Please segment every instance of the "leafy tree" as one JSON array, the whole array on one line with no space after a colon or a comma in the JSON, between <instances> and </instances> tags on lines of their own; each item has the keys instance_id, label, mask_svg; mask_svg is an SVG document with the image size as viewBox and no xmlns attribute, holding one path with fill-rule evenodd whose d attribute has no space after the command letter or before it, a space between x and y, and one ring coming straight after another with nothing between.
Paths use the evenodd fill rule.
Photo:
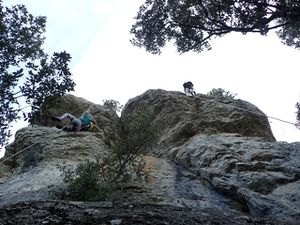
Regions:
<instances>
[{"instance_id":1,"label":"leafy tree","mask_svg":"<svg viewBox=\"0 0 300 225\"><path fill-rule=\"evenodd\" d=\"M0 135L0 147L6 144L10 134L11 123L21 118L20 114L23 110L23 115L27 121L31 119L33 113L35 113L43 101L53 99L53 95L59 97L65 93L74 89L75 84L72 80L68 65L71 58L67 52L55 53L50 57L44 52L42 46L45 39L44 35L46 23L46 17L39 16L35 17L29 13L24 5L17 5L10 8L4 7L1 0L0 1L0 106L0 124L1 128ZM31 111L24 111L25 105L31 108Z\"/></svg>"},{"instance_id":2,"label":"leafy tree","mask_svg":"<svg viewBox=\"0 0 300 225\"><path fill-rule=\"evenodd\" d=\"M215 98L230 99L234 99L236 96L236 94L233 94L228 91L225 90L221 88L216 88L218 89L213 88L210 92L207 93L207 96Z\"/></svg>"},{"instance_id":3,"label":"leafy tree","mask_svg":"<svg viewBox=\"0 0 300 225\"><path fill-rule=\"evenodd\" d=\"M146 2L140 7L136 17L135 23L132 27L131 32L134 36L131 41L135 46L143 47L150 52L156 54L161 52L161 48L165 46L167 41L174 40L178 52L183 53L191 50L196 52L200 52L206 49L211 49L210 43L211 37L220 37L231 32L239 32L245 34L249 32L259 33L265 35L271 30L276 30L279 37L283 42L289 46L300 47L300 1L288 0L187 0L183 1L175 0L146 0Z\"/></svg>"},{"instance_id":4,"label":"leafy tree","mask_svg":"<svg viewBox=\"0 0 300 225\"><path fill-rule=\"evenodd\" d=\"M121 111L123 107L123 105L121 105L118 101L114 100L103 100L103 106L104 106L112 110L113 111L117 112L116 113Z\"/></svg>"}]
</instances>

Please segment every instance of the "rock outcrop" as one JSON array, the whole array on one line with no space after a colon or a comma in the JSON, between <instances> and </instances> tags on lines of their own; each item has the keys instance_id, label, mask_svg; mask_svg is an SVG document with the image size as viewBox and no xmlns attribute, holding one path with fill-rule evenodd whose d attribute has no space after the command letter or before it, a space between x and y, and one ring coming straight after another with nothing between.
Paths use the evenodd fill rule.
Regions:
<instances>
[{"instance_id":1,"label":"rock outcrop","mask_svg":"<svg viewBox=\"0 0 300 225\"><path fill-rule=\"evenodd\" d=\"M39 126L35 126L22 129L18 131L15 142L7 149L8 155L12 155L20 151L25 150L23 153L4 162L5 170L11 172L12 174L2 178L0 189L0 205L4 204L8 204L24 200L44 200L49 199L51 187L62 186L62 177L60 177L60 171L59 166L77 165L85 160L95 158L97 154L107 154L108 148L100 134L90 132L68 133L58 129Z\"/></svg>"},{"instance_id":2,"label":"rock outcrop","mask_svg":"<svg viewBox=\"0 0 300 225\"><path fill-rule=\"evenodd\" d=\"M110 142L109 145L114 145L118 138L120 126L119 119L118 115L113 111L108 108L98 104L95 104L82 98L78 97L69 94L60 98L57 103L53 106L47 106L47 112L41 112L39 116L35 116L33 120L33 124L41 126L53 127L56 125L56 121L51 120L50 116L59 116L65 113L70 113L77 117L81 116L82 113L87 110L92 114L94 123L95 121L94 128L90 132L99 132L103 134L106 141ZM63 125L68 123L68 121L64 121Z\"/></svg>"},{"instance_id":3,"label":"rock outcrop","mask_svg":"<svg viewBox=\"0 0 300 225\"><path fill-rule=\"evenodd\" d=\"M189 168L196 174L203 179L207 180L214 188L224 195L237 200L243 207L243 209L249 212L256 217L268 217L279 220L283 218L288 218L294 220L299 219L300 207L300 169L299 165L300 153L300 143L289 144L282 142L267 142L263 139L245 137L235 134L204 135L200 134L192 138L189 142L170 152L170 158L187 168Z\"/></svg>"},{"instance_id":4,"label":"rock outcrop","mask_svg":"<svg viewBox=\"0 0 300 225\"><path fill-rule=\"evenodd\" d=\"M242 136L253 137L259 137L263 138L267 141L275 141L266 115L255 106L245 101L238 100L215 99L199 94L193 98L179 92L173 92L161 90L149 90L143 94L132 99L126 104L121 115L125 118L133 113L137 109L145 107L149 108L156 115L153 123L157 124L160 129L159 152L156 154L161 154L166 151L172 146L181 145L198 133L205 134L236 133Z\"/></svg>"},{"instance_id":5,"label":"rock outcrop","mask_svg":"<svg viewBox=\"0 0 300 225\"><path fill-rule=\"evenodd\" d=\"M67 133L57 129L45 117L43 122L36 120L34 125L18 131L15 142L8 147L5 157L0 164L0 205L1 225L6 220L12 223L22 223L26 220L33 224L49 223L54 224L83 224L85 220L92 224L129 224L149 223L154 224L209 224L220 223L224 220L223 224L296 224L300 219L300 143L276 142L269 125L266 115L253 105L241 100L212 99L204 95L189 97L182 93L159 90L150 90L132 99L125 105L120 118L112 111L104 107L70 95L63 97L61 106L50 110L53 115L70 112L78 116L89 107L96 120L97 128L91 132ZM127 188L120 192L110 205L103 206L104 203L72 203L51 200L51 191L64 187L58 166L76 165L87 159L92 159L99 155L110 154L111 148L120 137L120 126L124 123L135 122L131 115L140 108L150 111L154 116L151 124L156 125L159 138L149 145L148 154L145 158L149 175L147 182L129 184ZM36 215L32 217L26 217L24 213ZM11 218L10 215L19 215Z\"/></svg>"}]
</instances>

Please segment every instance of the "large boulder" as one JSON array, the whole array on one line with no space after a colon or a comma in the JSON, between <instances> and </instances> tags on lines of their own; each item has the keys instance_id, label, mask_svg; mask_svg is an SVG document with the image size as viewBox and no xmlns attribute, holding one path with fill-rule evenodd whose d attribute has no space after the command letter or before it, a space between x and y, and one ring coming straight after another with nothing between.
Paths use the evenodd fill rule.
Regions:
<instances>
[{"instance_id":1,"label":"large boulder","mask_svg":"<svg viewBox=\"0 0 300 225\"><path fill-rule=\"evenodd\" d=\"M86 160L94 160L97 155L104 155L109 154L109 149L103 138L101 133L86 132L70 133L54 128L33 125L22 129L17 132L15 142L7 147L6 154L0 169L5 169L6 173L0 172L0 197L0 205L5 204L9 204L14 202L34 200L42 200L49 199L52 191L63 186L60 167L67 166L75 166Z\"/></svg>"},{"instance_id":2,"label":"large boulder","mask_svg":"<svg viewBox=\"0 0 300 225\"><path fill-rule=\"evenodd\" d=\"M160 138L158 143L160 146L160 151L156 154L160 154L171 146L181 145L194 136L198 134L210 134L235 133L249 137L259 137L269 141L275 141L266 115L255 106L243 100L225 99L217 99L211 98L205 95L198 95L194 97L190 97L180 92L160 90L148 90L143 94L129 100L122 112L122 118L129 117L136 109L145 108L154 114L154 118L153 123L159 128Z\"/></svg>"}]
</instances>

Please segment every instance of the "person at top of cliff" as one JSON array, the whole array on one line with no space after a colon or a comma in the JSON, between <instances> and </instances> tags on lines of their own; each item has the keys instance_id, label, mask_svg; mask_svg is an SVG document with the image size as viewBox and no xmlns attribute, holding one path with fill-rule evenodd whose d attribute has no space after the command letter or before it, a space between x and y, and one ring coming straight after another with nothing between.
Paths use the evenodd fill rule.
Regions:
<instances>
[{"instance_id":1,"label":"person at top of cliff","mask_svg":"<svg viewBox=\"0 0 300 225\"><path fill-rule=\"evenodd\" d=\"M61 128L62 130L67 131L75 132L82 131L86 131L93 127L93 123L91 117L91 115L89 111L85 111L79 118L76 117L70 113L66 113L58 117L51 117L51 119L55 121L59 121L59 122L67 119L70 120L70 124L67 125ZM59 125L58 128L60 128Z\"/></svg>"},{"instance_id":2,"label":"person at top of cliff","mask_svg":"<svg viewBox=\"0 0 300 225\"><path fill-rule=\"evenodd\" d=\"M187 83L186 81L183 85L184 89L184 93L185 92L187 96L195 96L196 94L195 90L194 92L193 83L189 81Z\"/></svg>"}]
</instances>

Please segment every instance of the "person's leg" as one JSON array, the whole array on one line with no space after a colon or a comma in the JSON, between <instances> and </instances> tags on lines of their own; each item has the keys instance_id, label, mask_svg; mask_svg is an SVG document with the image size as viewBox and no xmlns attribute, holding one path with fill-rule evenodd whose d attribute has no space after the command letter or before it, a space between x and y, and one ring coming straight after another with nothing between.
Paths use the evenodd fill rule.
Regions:
<instances>
[{"instance_id":1,"label":"person's leg","mask_svg":"<svg viewBox=\"0 0 300 225\"><path fill-rule=\"evenodd\" d=\"M63 128L63 130L70 131L80 131L81 125L82 125L81 120L77 118L73 115L69 113L66 113L61 116L57 118L61 120L68 119L71 121L71 124L68 125Z\"/></svg>"},{"instance_id":2,"label":"person's leg","mask_svg":"<svg viewBox=\"0 0 300 225\"><path fill-rule=\"evenodd\" d=\"M82 124L81 120L75 117L71 120L71 126L72 124L73 131L80 131Z\"/></svg>"},{"instance_id":3,"label":"person's leg","mask_svg":"<svg viewBox=\"0 0 300 225\"><path fill-rule=\"evenodd\" d=\"M184 88L184 91L186 95L189 95L189 88Z\"/></svg>"},{"instance_id":4,"label":"person's leg","mask_svg":"<svg viewBox=\"0 0 300 225\"><path fill-rule=\"evenodd\" d=\"M59 117L56 117L60 120L69 119L71 122L74 118L75 119L77 118L73 115L69 113L66 113L64 114Z\"/></svg>"},{"instance_id":5,"label":"person's leg","mask_svg":"<svg viewBox=\"0 0 300 225\"><path fill-rule=\"evenodd\" d=\"M68 131L75 132L80 131L81 127L81 121L79 119L75 118L71 121L71 124L67 125L62 128L63 130Z\"/></svg>"},{"instance_id":6,"label":"person's leg","mask_svg":"<svg viewBox=\"0 0 300 225\"><path fill-rule=\"evenodd\" d=\"M196 93L194 89L192 87L190 90L191 95L194 96L196 95Z\"/></svg>"}]
</instances>

